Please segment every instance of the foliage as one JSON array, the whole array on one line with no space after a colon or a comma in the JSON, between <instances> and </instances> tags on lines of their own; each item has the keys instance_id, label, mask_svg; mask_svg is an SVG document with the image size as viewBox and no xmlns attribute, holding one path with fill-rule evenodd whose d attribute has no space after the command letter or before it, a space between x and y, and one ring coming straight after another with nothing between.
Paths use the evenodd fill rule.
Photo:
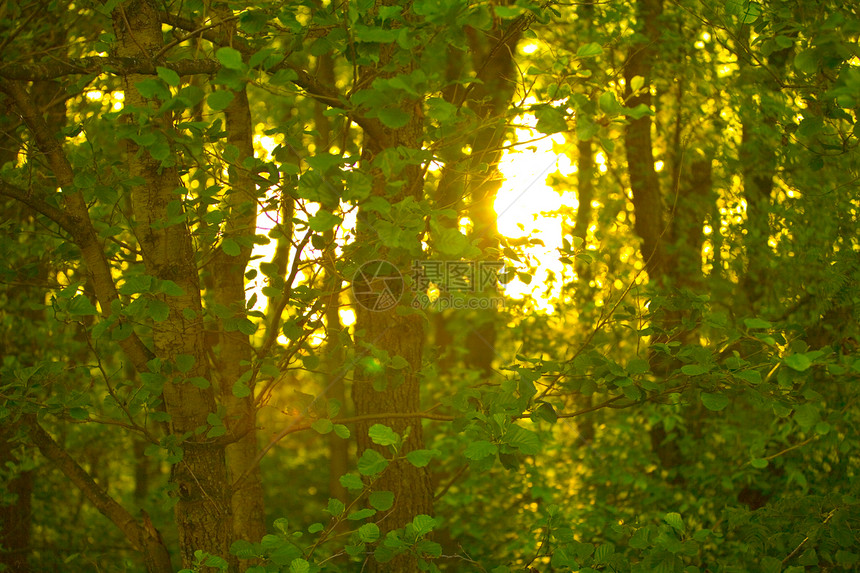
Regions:
<instances>
[{"instance_id":1,"label":"foliage","mask_svg":"<svg viewBox=\"0 0 860 573\"><path fill-rule=\"evenodd\" d=\"M860 353L860 121L860 17L850 5L782 1L578 3L491 2L228 2L121 0L68 4L41 0L0 10L0 286L0 474L6 487L0 499L0 565L8 570L251 571L751 571L852 570L860 559L858 456ZM563 197L562 206L516 237L498 232L494 205L503 155L550 138L559 165L546 182ZM531 290L530 297L505 296L466 274L498 264L500 283ZM538 250L552 239L538 227L560 221L558 248ZM429 300L462 304L463 309L419 304ZM504 298L504 308L479 306L491 297ZM429 271L456 267L443 278L428 278Z\"/></svg>"}]
</instances>

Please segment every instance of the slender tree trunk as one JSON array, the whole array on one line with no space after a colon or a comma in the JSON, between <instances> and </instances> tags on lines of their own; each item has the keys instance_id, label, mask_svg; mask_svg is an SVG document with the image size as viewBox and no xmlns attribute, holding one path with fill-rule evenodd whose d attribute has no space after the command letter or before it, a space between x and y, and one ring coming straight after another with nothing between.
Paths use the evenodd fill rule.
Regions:
<instances>
[{"instance_id":1,"label":"slender tree trunk","mask_svg":"<svg viewBox=\"0 0 860 573\"><path fill-rule=\"evenodd\" d=\"M186 376L211 379L203 338L202 308L196 264L189 229L183 224L164 226L163 222L168 220L168 204L175 200L175 190L182 185L174 167L164 167L146 151L128 142L129 174L143 182L132 189L132 207L137 226L135 232L142 252L147 274L161 280L171 280L185 292L179 296L158 295L169 308L169 315L164 321L153 323L152 335L156 354L164 363L181 354L193 357L194 363ZM211 386L205 389L186 383L174 373L165 381L163 395L171 433L182 438L183 459L172 468L172 481L177 487L178 502L175 507L183 566L190 567L197 549L228 558L233 532L231 499L224 445L195 434L198 428L208 426L207 415L216 412L214 391ZM152 0L131 0L116 7L113 18L119 56L148 58L162 47L162 36L157 3ZM151 104L137 90L136 85L144 76L130 75L123 78L126 108L148 108ZM152 119L156 127L170 133L172 126L168 116Z\"/></svg>"},{"instance_id":2,"label":"slender tree trunk","mask_svg":"<svg viewBox=\"0 0 860 573\"><path fill-rule=\"evenodd\" d=\"M356 367L353 386L353 398L357 416L390 412L416 412L420 410L420 374L424 341L424 320L416 314L400 315L395 308L374 311L357 304L356 340L359 349L368 344L386 352L392 357L400 356L408 365L402 370L387 369L381 379L362 367ZM403 527L419 514L433 515L433 493L427 468L417 468L403 459L392 462L374 484L374 490L394 492L394 505L379 524L383 537L389 531ZM416 149L422 148L423 120L420 106L413 101L406 100L401 107L411 117L405 126L394 129L384 129L375 137L365 133L361 164L369 166L380 152L401 147ZM393 203L410 196L419 200L423 193L423 172L418 165L408 165L388 179L377 169L373 169L373 193L386 198ZM419 419L387 419L383 417L371 423L357 424L356 435L359 456L367 449L374 449L390 457L389 449L373 443L367 434L372 423L383 423L402 435L409 431L399 455L424 447L423 429ZM410 573L418 570L416 559L409 555L401 555L382 565L371 558L365 571L393 573ZM410 269L413 263L405 250L398 255L381 248L376 258L385 259L399 269ZM359 69L360 78L411 72L412 64L381 75L375 68ZM392 61L396 45L380 46L380 69ZM359 211L359 243L368 231L362 221L374 215ZM404 181L394 197L387 190L392 180ZM412 252L421 251L417 236ZM381 381L384 389L374 389Z\"/></svg>"},{"instance_id":3,"label":"slender tree trunk","mask_svg":"<svg viewBox=\"0 0 860 573\"><path fill-rule=\"evenodd\" d=\"M250 367L253 354L248 336L237 330L229 332L221 325L219 329L219 349L217 360L219 375L220 402L226 409L226 423L232 435L238 439L228 445L226 451L229 474L232 482L245 473L245 477L234 489L232 496L233 534L236 539L258 542L266 533L263 484L260 467L255 461L258 451L254 389L246 396L238 397L233 393L233 385ZM224 110L227 142L238 150L237 164L228 166L230 188L226 196L227 218L224 230L224 238L237 239L241 252L236 256L228 255L223 249L219 249L212 261L213 291L215 302L232 310L236 315L244 317L246 310L245 279L244 274L251 255L252 247L241 239L255 234L256 226L258 192L252 173L242 164L245 159L254 157L253 140L253 124L246 88L236 92L234 98ZM221 27L224 44L228 46L235 33L235 20L229 19L233 12L222 5L215 11L225 22ZM242 562L239 570L247 568L250 563Z\"/></svg>"},{"instance_id":4,"label":"slender tree trunk","mask_svg":"<svg viewBox=\"0 0 860 573\"><path fill-rule=\"evenodd\" d=\"M326 248L323 254L325 304L326 342L324 350L325 372L329 374L323 379L323 392L328 399L337 401L341 406L341 416L345 412L347 396L346 382L341 370L344 362L344 333L339 314L342 282L335 266L336 250L335 234L331 230L325 232L323 238ZM338 479L349 471L349 443L331 431L328 435L329 459L329 497L347 502L347 491ZM324 114L326 107L317 101L314 105L314 123L318 135L315 139L317 153L328 153L332 144L330 120ZM336 85L333 60L330 54L323 54L318 58L316 76L324 85Z\"/></svg>"},{"instance_id":5,"label":"slender tree trunk","mask_svg":"<svg viewBox=\"0 0 860 573\"><path fill-rule=\"evenodd\" d=\"M659 182L654 164L651 116L647 114L638 119L630 120L625 130L624 139L635 212L635 230L642 240L641 252L650 278L659 282L665 269L664 250L660 240L664 230L663 206ZM629 107L633 108L641 104L651 106L651 70L655 52L654 47L659 37L657 19L662 12L662 0L637 0L638 17L646 40L631 46L624 72ZM644 87L640 94L634 96L630 90L632 79L639 75L645 80Z\"/></svg>"},{"instance_id":6,"label":"slender tree trunk","mask_svg":"<svg viewBox=\"0 0 860 573\"><path fill-rule=\"evenodd\" d=\"M17 473L10 479L4 481L3 486L7 493L15 497L12 502L0 505L0 566L4 566L9 571L27 573L31 570L28 561L31 537L31 499L34 482L34 472L30 470ZM2 431L0 435L0 465L4 472L12 472L18 460L13 451L15 445L8 431Z\"/></svg>"}]
</instances>

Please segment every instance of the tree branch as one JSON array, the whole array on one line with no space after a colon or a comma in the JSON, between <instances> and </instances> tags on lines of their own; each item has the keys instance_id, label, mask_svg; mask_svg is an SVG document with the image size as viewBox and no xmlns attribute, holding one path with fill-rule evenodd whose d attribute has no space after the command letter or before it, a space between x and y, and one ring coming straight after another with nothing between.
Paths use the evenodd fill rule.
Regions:
<instances>
[{"instance_id":1,"label":"tree branch","mask_svg":"<svg viewBox=\"0 0 860 573\"><path fill-rule=\"evenodd\" d=\"M150 524L145 528L79 465L36 421L34 416L26 422L30 438L45 458L51 461L86 497L97 509L119 528L134 548L144 553L148 571L155 573L169 573L173 571L169 554L155 528Z\"/></svg>"},{"instance_id":2,"label":"tree branch","mask_svg":"<svg viewBox=\"0 0 860 573\"><path fill-rule=\"evenodd\" d=\"M71 235L74 235L75 231L74 222L63 212L57 208L49 204L32 192L25 190L1 180L0 181L0 195L14 199L26 205L57 223L61 228Z\"/></svg>"},{"instance_id":3,"label":"tree branch","mask_svg":"<svg viewBox=\"0 0 860 573\"><path fill-rule=\"evenodd\" d=\"M313 99L328 107L339 106L348 107L348 99L335 88L324 84L311 74L297 65L291 63L286 59L287 53L284 60L267 70L268 73L273 74L282 69L289 69L295 72L298 77L291 82L301 88ZM163 23L199 36L217 45L224 45L224 37L216 30L202 26L191 20L163 12L160 15ZM352 118L368 135L382 146L387 139L386 133L381 123L377 120L364 117L356 114ZM240 52L246 58L253 54L255 50L240 38L230 37L230 46Z\"/></svg>"},{"instance_id":4,"label":"tree branch","mask_svg":"<svg viewBox=\"0 0 860 573\"><path fill-rule=\"evenodd\" d=\"M89 215L88 207L82 193L75 190L73 169L61 146L60 142L52 133L33 100L19 82L8 81L0 83L0 90L8 95L30 130L38 147L45 155L52 171L63 191L62 195L64 206L63 217L67 222L74 241L81 250L88 276L101 308L102 314L106 317L112 314L111 303L119 297L110 267ZM119 343L138 371L147 371L146 363L154 356L135 333Z\"/></svg>"},{"instance_id":5,"label":"tree branch","mask_svg":"<svg viewBox=\"0 0 860 573\"><path fill-rule=\"evenodd\" d=\"M109 57L87 57L70 60L25 64L10 64L0 67L0 77L11 80L26 81L48 80L73 75L112 73L117 75L140 74L156 74L156 62L144 58L107 56ZM161 62L159 66L170 69L182 76L216 73L222 67L219 62L209 59L183 59L170 62Z\"/></svg>"}]
</instances>

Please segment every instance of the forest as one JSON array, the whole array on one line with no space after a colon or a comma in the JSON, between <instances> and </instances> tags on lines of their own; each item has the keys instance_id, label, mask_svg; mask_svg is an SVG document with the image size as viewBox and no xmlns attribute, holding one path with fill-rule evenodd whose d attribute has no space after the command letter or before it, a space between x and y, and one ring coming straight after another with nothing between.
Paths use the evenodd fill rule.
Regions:
<instances>
[{"instance_id":1,"label":"forest","mask_svg":"<svg viewBox=\"0 0 860 573\"><path fill-rule=\"evenodd\" d=\"M860 3L830 0L0 0L0 572L262 573L840 572L860 565Z\"/></svg>"}]
</instances>

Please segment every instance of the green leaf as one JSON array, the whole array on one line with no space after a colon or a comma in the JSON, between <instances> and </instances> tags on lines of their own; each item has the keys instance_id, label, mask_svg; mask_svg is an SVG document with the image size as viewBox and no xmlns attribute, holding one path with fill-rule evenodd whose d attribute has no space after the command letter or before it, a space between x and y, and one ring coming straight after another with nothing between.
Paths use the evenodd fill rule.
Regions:
<instances>
[{"instance_id":1,"label":"green leaf","mask_svg":"<svg viewBox=\"0 0 860 573\"><path fill-rule=\"evenodd\" d=\"M416 535L420 536L425 535L433 530L436 524L436 520L434 518L427 515L422 514L417 516L412 520L412 525L415 530Z\"/></svg>"},{"instance_id":2,"label":"green leaf","mask_svg":"<svg viewBox=\"0 0 860 573\"><path fill-rule=\"evenodd\" d=\"M252 393L250 389L246 383L240 379L233 384L232 391L233 395L238 398L243 398L248 396Z\"/></svg>"},{"instance_id":3,"label":"green leaf","mask_svg":"<svg viewBox=\"0 0 860 573\"><path fill-rule=\"evenodd\" d=\"M434 559L442 555L442 548L439 543L426 539L422 539L415 545L415 549L422 557Z\"/></svg>"},{"instance_id":4,"label":"green leaf","mask_svg":"<svg viewBox=\"0 0 860 573\"><path fill-rule=\"evenodd\" d=\"M650 367L649 362L645 360L640 358L635 358L628 363L626 369L628 374L632 376L645 373L650 371Z\"/></svg>"},{"instance_id":5,"label":"green leaf","mask_svg":"<svg viewBox=\"0 0 860 573\"><path fill-rule=\"evenodd\" d=\"M503 438L503 442L517 449L524 454L529 455L538 454L541 450L539 437L535 432L526 429L516 424L511 425Z\"/></svg>"},{"instance_id":6,"label":"green leaf","mask_svg":"<svg viewBox=\"0 0 860 573\"><path fill-rule=\"evenodd\" d=\"M755 370L747 370L734 373L734 376L754 385L760 384L762 382L762 378L761 373Z\"/></svg>"},{"instance_id":7,"label":"green leaf","mask_svg":"<svg viewBox=\"0 0 860 573\"><path fill-rule=\"evenodd\" d=\"M327 434L333 430L333 425L330 419L318 419L311 424L312 429L316 431L321 434Z\"/></svg>"},{"instance_id":8,"label":"green leaf","mask_svg":"<svg viewBox=\"0 0 860 573\"><path fill-rule=\"evenodd\" d=\"M439 450L432 450L421 449L417 450L414 450L406 454L407 459L414 467L425 467L435 455L440 455Z\"/></svg>"},{"instance_id":9,"label":"green leaf","mask_svg":"<svg viewBox=\"0 0 860 573\"><path fill-rule=\"evenodd\" d=\"M353 474L347 474L340 477L339 481L342 486L349 490L360 490L364 488L364 485L361 479L357 476Z\"/></svg>"},{"instance_id":10,"label":"green leaf","mask_svg":"<svg viewBox=\"0 0 860 573\"><path fill-rule=\"evenodd\" d=\"M665 514L663 518L665 522L681 533L683 533L685 528L681 517L679 513L673 512Z\"/></svg>"},{"instance_id":11,"label":"green leaf","mask_svg":"<svg viewBox=\"0 0 860 573\"><path fill-rule=\"evenodd\" d=\"M398 444L400 441L400 436L390 428L381 424L374 424L369 429L368 434L371 440L376 444L384 446Z\"/></svg>"},{"instance_id":12,"label":"green leaf","mask_svg":"<svg viewBox=\"0 0 860 573\"><path fill-rule=\"evenodd\" d=\"M472 460L479 460L495 454L497 453L498 449L497 445L484 440L479 440L473 442L468 445L464 453L465 457Z\"/></svg>"},{"instance_id":13,"label":"green leaf","mask_svg":"<svg viewBox=\"0 0 860 573\"><path fill-rule=\"evenodd\" d=\"M73 316L90 316L99 314L96 308L85 295L77 295L69 301L68 308L69 314Z\"/></svg>"},{"instance_id":14,"label":"green leaf","mask_svg":"<svg viewBox=\"0 0 860 573\"><path fill-rule=\"evenodd\" d=\"M323 232L331 230L335 226L340 224L343 220L342 218L335 215L328 211L320 208L317 213L309 219L309 226L311 230L318 232Z\"/></svg>"},{"instance_id":15,"label":"green leaf","mask_svg":"<svg viewBox=\"0 0 860 573\"><path fill-rule=\"evenodd\" d=\"M523 12L523 8L518 6L494 6L494 10L497 16L502 19L509 19L514 18L518 16Z\"/></svg>"},{"instance_id":16,"label":"green leaf","mask_svg":"<svg viewBox=\"0 0 860 573\"><path fill-rule=\"evenodd\" d=\"M387 491L378 491L370 494L369 499L370 505L375 509L381 511L386 511L392 507L394 503L394 493Z\"/></svg>"},{"instance_id":17,"label":"green leaf","mask_svg":"<svg viewBox=\"0 0 860 573\"><path fill-rule=\"evenodd\" d=\"M243 317L238 319L238 330L243 334L247 336L251 336L255 334L259 326L259 324L252 321L247 318Z\"/></svg>"},{"instance_id":18,"label":"green leaf","mask_svg":"<svg viewBox=\"0 0 860 573\"><path fill-rule=\"evenodd\" d=\"M723 394L702 392L701 395L701 400L703 404L708 410L715 411L721 411L729 404L729 398Z\"/></svg>"},{"instance_id":19,"label":"green leaf","mask_svg":"<svg viewBox=\"0 0 860 573\"><path fill-rule=\"evenodd\" d=\"M318 522L311 524L308 528L308 532L312 534L318 533L324 530L325 528L323 524Z\"/></svg>"},{"instance_id":20,"label":"green leaf","mask_svg":"<svg viewBox=\"0 0 860 573\"><path fill-rule=\"evenodd\" d=\"M383 471L388 466L388 461L378 452L374 450L366 449L358 461L358 469L361 474L366 476L375 475Z\"/></svg>"},{"instance_id":21,"label":"green leaf","mask_svg":"<svg viewBox=\"0 0 860 573\"><path fill-rule=\"evenodd\" d=\"M400 128L406 125L409 121L411 116L409 114L398 108L383 108L378 110L377 114L381 122L387 127L394 129Z\"/></svg>"},{"instance_id":22,"label":"green leaf","mask_svg":"<svg viewBox=\"0 0 860 573\"><path fill-rule=\"evenodd\" d=\"M310 570L310 566L309 562L302 558L296 558L291 562L290 566L289 573L309 573Z\"/></svg>"},{"instance_id":23,"label":"green leaf","mask_svg":"<svg viewBox=\"0 0 860 573\"><path fill-rule=\"evenodd\" d=\"M135 87L143 98L149 99L158 98L162 100L170 99L172 94L170 92L161 80L153 78L148 78L135 83Z\"/></svg>"},{"instance_id":24,"label":"green leaf","mask_svg":"<svg viewBox=\"0 0 860 573\"><path fill-rule=\"evenodd\" d=\"M249 559L254 557L255 555L254 547L252 543L248 541L239 539L232 543L229 552L234 555L235 555L241 559Z\"/></svg>"},{"instance_id":25,"label":"green leaf","mask_svg":"<svg viewBox=\"0 0 860 573\"><path fill-rule=\"evenodd\" d=\"M201 389L205 389L210 387L210 382L206 378L197 376L199 377L188 378L187 382L190 383L196 387Z\"/></svg>"},{"instance_id":26,"label":"green leaf","mask_svg":"<svg viewBox=\"0 0 860 573\"><path fill-rule=\"evenodd\" d=\"M233 92L225 90L218 90L218 91L211 92L207 98L207 103L212 110L218 111L226 109L228 107L235 97Z\"/></svg>"},{"instance_id":27,"label":"green leaf","mask_svg":"<svg viewBox=\"0 0 860 573\"><path fill-rule=\"evenodd\" d=\"M233 47L221 47L216 52L216 57L221 64L226 68L239 70L243 68L244 65L241 53Z\"/></svg>"},{"instance_id":28,"label":"green leaf","mask_svg":"<svg viewBox=\"0 0 860 573\"><path fill-rule=\"evenodd\" d=\"M168 305L164 302L156 299L149 300L148 309L148 315L156 322L162 322L168 318L170 310Z\"/></svg>"},{"instance_id":29,"label":"green leaf","mask_svg":"<svg viewBox=\"0 0 860 573\"><path fill-rule=\"evenodd\" d=\"M625 114L632 119L637 120L647 115L654 115L654 114L650 107L643 103L639 103L636 107L632 108L626 108Z\"/></svg>"},{"instance_id":30,"label":"green leaf","mask_svg":"<svg viewBox=\"0 0 860 573\"><path fill-rule=\"evenodd\" d=\"M857 564L860 560L860 556L856 553L847 551L840 549L835 553L835 558L838 563L844 567L852 567Z\"/></svg>"},{"instance_id":31,"label":"green leaf","mask_svg":"<svg viewBox=\"0 0 860 573\"><path fill-rule=\"evenodd\" d=\"M762 469L768 466L769 464L768 460L763 458L754 458L750 463L754 468L758 469Z\"/></svg>"},{"instance_id":32,"label":"green leaf","mask_svg":"<svg viewBox=\"0 0 860 573\"><path fill-rule=\"evenodd\" d=\"M806 354L798 353L785 357L784 360L785 364L795 370L800 372L805 371L811 367L812 362Z\"/></svg>"},{"instance_id":33,"label":"green leaf","mask_svg":"<svg viewBox=\"0 0 860 573\"><path fill-rule=\"evenodd\" d=\"M376 524L372 523L367 523L358 528L358 535L362 542L369 543L375 542L380 536L380 529Z\"/></svg>"},{"instance_id":34,"label":"green leaf","mask_svg":"<svg viewBox=\"0 0 860 573\"><path fill-rule=\"evenodd\" d=\"M119 289L120 294L131 294L151 292L152 277L147 275L143 275L139 276L133 276L126 278L123 284Z\"/></svg>"},{"instance_id":35,"label":"green leaf","mask_svg":"<svg viewBox=\"0 0 860 573\"><path fill-rule=\"evenodd\" d=\"M376 514L376 510L365 508L352 513L347 516L347 520L356 521L364 519L371 517Z\"/></svg>"},{"instance_id":36,"label":"green leaf","mask_svg":"<svg viewBox=\"0 0 860 573\"><path fill-rule=\"evenodd\" d=\"M159 78L160 78L167 84L172 87L178 87L181 80L179 74L172 70L167 68L161 67L156 67L156 71Z\"/></svg>"},{"instance_id":37,"label":"green leaf","mask_svg":"<svg viewBox=\"0 0 860 573\"><path fill-rule=\"evenodd\" d=\"M710 371L710 368L697 364L688 364L681 367L681 372L686 375L691 376L696 376L704 374Z\"/></svg>"},{"instance_id":38,"label":"green leaf","mask_svg":"<svg viewBox=\"0 0 860 573\"><path fill-rule=\"evenodd\" d=\"M758 19L761 14L761 9L760 5L756 2L752 1L747 5L746 9L743 9L740 15L740 22L743 24L750 24L754 22Z\"/></svg>"},{"instance_id":39,"label":"green leaf","mask_svg":"<svg viewBox=\"0 0 860 573\"><path fill-rule=\"evenodd\" d=\"M743 320L745 325L748 329L767 329L772 327L772 323L768 321L762 319L756 318L748 318Z\"/></svg>"},{"instance_id":40,"label":"green leaf","mask_svg":"<svg viewBox=\"0 0 860 573\"><path fill-rule=\"evenodd\" d=\"M221 247L224 253L230 256L237 256L241 253L241 249L238 243L234 240L228 237L222 240Z\"/></svg>"},{"instance_id":41,"label":"green leaf","mask_svg":"<svg viewBox=\"0 0 860 573\"><path fill-rule=\"evenodd\" d=\"M195 357L191 355L185 354L177 354L174 358L178 370L183 373L187 373L191 370L195 363Z\"/></svg>"},{"instance_id":42,"label":"green leaf","mask_svg":"<svg viewBox=\"0 0 860 573\"><path fill-rule=\"evenodd\" d=\"M557 423L558 415L554 407L550 404L545 402L541 402L534 411L534 418L545 421L551 424Z\"/></svg>"},{"instance_id":43,"label":"green leaf","mask_svg":"<svg viewBox=\"0 0 860 573\"><path fill-rule=\"evenodd\" d=\"M804 431L807 431L817 424L820 419L820 414L819 407L813 404L808 403L796 406L794 413L794 418Z\"/></svg>"},{"instance_id":44,"label":"green leaf","mask_svg":"<svg viewBox=\"0 0 860 573\"><path fill-rule=\"evenodd\" d=\"M333 516L336 517L340 516L345 510L345 504L339 500L334 498L330 498L327 506L326 511Z\"/></svg>"},{"instance_id":45,"label":"green leaf","mask_svg":"<svg viewBox=\"0 0 860 573\"><path fill-rule=\"evenodd\" d=\"M349 429L345 425L339 424L334 424L334 431L337 436L343 439L348 439L351 434Z\"/></svg>"},{"instance_id":46,"label":"green leaf","mask_svg":"<svg viewBox=\"0 0 860 573\"><path fill-rule=\"evenodd\" d=\"M536 129L542 133L547 134L552 134L560 132L564 132L568 130L567 119L563 110L547 105L543 105L535 108L534 113L537 120Z\"/></svg>"},{"instance_id":47,"label":"green leaf","mask_svg":"<svg viewBox=\"0 0 860 573\"><path fill-rule=\"evenodd\" d=\"M624 112L624 108L617 100L614 93L607 91L600 95L598 102L601 109L608 115L618 115Z\"/></svg>"},{"instance_id":48,"label":"green leaf","mask_svg":"<svg viewBox=\"0 0 860 573\"><path fill-rule=\"evenodd\" d=\"M576 54L577 58L586 58L598 56L602 54L603 50L602 46L599 43L594 42L587 44L582 46L578 49Z\"/></svg>"},{"instance_id":49,"label":"green leaf","mask_svg":"<svg viewBox=\"0 0 860 573\"><path fill-rule=\"evenodd\" d=\"M185 295L185 291L178 285L174 282L170 280L165 279L160 281L158 287L157 291L165 294L169 296L181 296Z\"/></svg>"}]
</instances>

